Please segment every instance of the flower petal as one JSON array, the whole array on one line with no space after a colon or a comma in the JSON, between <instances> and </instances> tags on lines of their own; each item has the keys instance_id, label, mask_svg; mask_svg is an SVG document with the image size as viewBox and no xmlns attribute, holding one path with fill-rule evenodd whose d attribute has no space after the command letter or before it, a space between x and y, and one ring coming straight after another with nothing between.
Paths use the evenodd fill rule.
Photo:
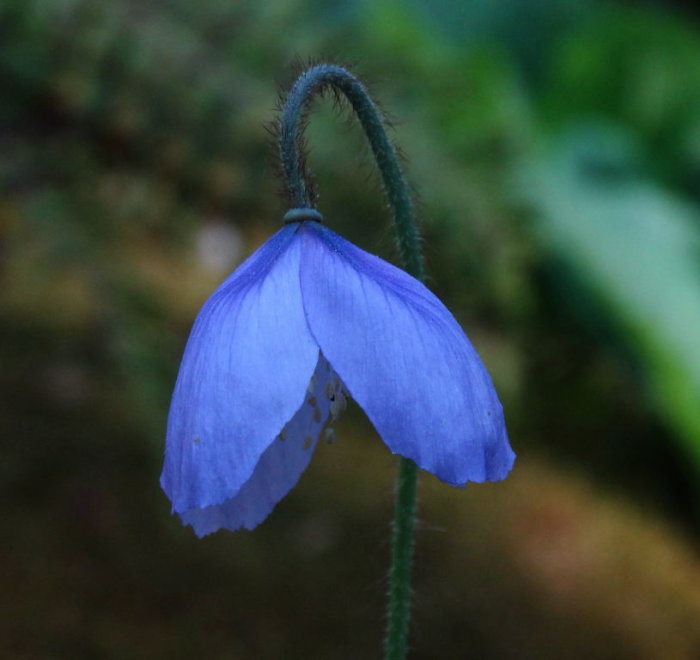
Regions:
<instances>
[{"instance_id":1,"label":"flower petal","mask_svg":"<svg viewBox=\"0 0 700 660\"><path fill-rule=\"evenodd\" d=\"M514 455L508 443L501 405L486 370L459 325L442 303L423 285L403 271L359 249L317 223L306 223L302 230L303 246L301 273L303 300L310 329L322 351L353 397L363 409L391 451L413 460L422 468L453 485L503 479L512 467Z\"/></svg>"},{"instance_id":2,"label":"flower petal","mask_svg":"<svg viewBox=\"0 0 700 660\"><path fill-rule=\"evenodd\" d=\"M318 347L309 332L302 305L299 272L301 246L293 225L279 231L227 279L204 305L193 327L180 368L169 414L165 457L161 483L177 513L220 504L233 496L252 475L261 456L300 407L318 357Z\"/></svg>"},{"instance_id":3,"label":"flower petal","mask_svg":"<svg viewBox=\"0 0 700 660\"><path fill-rule=\"evenodd\" d=\"M199 538L223 528L233 531L242 528L252 530L266 518L277 504L296 484L309 463L322 429L330 413L330 400L323 395L326 382L335 377L324 357L320 355L305 401L281 433L262 455L251 478L242 486L235 496L220 505L193 509L180 514L183 523L192 525Z\"/></svg>"}]
</instances>

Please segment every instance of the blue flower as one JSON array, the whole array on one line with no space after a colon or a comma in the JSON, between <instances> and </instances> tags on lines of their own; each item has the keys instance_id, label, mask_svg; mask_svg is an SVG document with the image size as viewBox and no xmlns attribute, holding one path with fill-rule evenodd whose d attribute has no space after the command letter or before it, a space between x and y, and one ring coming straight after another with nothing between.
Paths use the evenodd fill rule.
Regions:
<instances>
[{"instance_id":1,"label":"blue flower","mask_svg":"<svg viewBox=\"0 0 700 660\"><path fill-rule=\"evenodd\" d=\"M420 467L453 486L504 479L515 459L508 442L502 410L488 373L453 316L425 286L401 270L357 248L316 221L287 224L250 257L218 289L201 309L186 347L171 404L161 484L183 522L192 526L199 537L221 529L255 528L298 482L324 429L341 412L350 396L360 405L391 452L412 459Z\"/></svg>"}]
</instances>

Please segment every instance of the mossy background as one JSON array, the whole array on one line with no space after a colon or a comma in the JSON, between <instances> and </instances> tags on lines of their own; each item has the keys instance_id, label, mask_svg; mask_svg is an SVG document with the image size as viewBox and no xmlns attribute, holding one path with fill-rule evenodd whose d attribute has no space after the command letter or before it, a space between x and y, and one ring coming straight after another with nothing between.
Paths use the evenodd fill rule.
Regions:
<instances>
[{"instance_id":1,"label":"mossy background","mask_svg":"<svg viewBox=\"0 0 700 660\"><path fill-rule=\"evenodd\" d=\"M273 120L278 85L292 82L295 60L327 58L352 64L396 122L392 134L407 156L406 171L417 190L430 286L454 312L483 356L502 396L518 463L507 482L456 490L422 476L411 658L692 660L700 654L700 171L700 28L697 15L682 3L517 0L235 1L4 0L0 6L0 481L2 500L0 657L12 659L97 658L365 658L380 656L394 461L356 407L338 423L336 445L321 447L299 485L258 530L197 539L173 517L158 483L168 402L187 333L200 305L230 270L276 230L284 210L265 123ZM361 134L330 103L319 102L308 131L322 210L330 226L365 249L396 261L385 201Z\"/></svg>"}]
</instances>

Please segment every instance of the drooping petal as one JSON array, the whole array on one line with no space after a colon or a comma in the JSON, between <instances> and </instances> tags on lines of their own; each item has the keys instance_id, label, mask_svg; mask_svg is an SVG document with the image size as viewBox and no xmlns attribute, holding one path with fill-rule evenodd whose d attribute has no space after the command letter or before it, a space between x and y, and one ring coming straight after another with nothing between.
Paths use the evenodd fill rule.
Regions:
<instances>
[{"instance_id":1,"label":"drooping petal","mask_svg":"<svg viewBox=\"0 0 700 660\"><path fill-rule=\"evenodd\" d=\"M220 504L232 497L251 476L264 452L302 404L308 383L317 363L318 348L308 330L301 298L299 271L301 246L293 225L279 231L223 283L202 308L189 338L173 395L168 422L165 459L161 482L177 513Z\"/></svg>"},{"instance_id":2,"label":"drooping petal","mask_svg":"<svg viewBox=\"0 0 700 660\"><path fill-rule=\"evenodd\" d=\"M192 525L199 538L223 528L233 531L242 528L253 529L267 517L276 505L296 484L309 463L322 429L330 413L330 401L324 394L327 382L333 382L335 376L325 358L321 354L302 405L281 433L262 455L251 477L232 498L219 505L193 509L180 514L183 523Z\"/></svg>"},{"instance_id":3,"label":"drooping petal","mask_svg":"<svg viewBox=\"0 0 700 660\"><path fill-rule=\"evenodd\" d=\"M306 223L301 232L304 246L301 267L303 299L310 329L322 351L353 397L363 409L392 452L412 459L422 468L453 485L503 479L512 467L514 455L508 443L502 409L489 375L459 325L442 303L424 286L404 272L354 246L318 223Z\"/></svg>"}]
</instances>

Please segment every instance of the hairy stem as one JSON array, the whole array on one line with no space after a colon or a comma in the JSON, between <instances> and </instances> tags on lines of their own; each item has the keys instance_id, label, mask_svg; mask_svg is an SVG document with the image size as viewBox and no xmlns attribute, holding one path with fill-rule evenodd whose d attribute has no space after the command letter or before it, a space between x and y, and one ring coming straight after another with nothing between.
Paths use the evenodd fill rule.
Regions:
<instances>
[{"instance_id":1,"label":"hairy stem","mask_svg":"<svg viewBox=\"0 0 700 660\"><path fill-rule=\"evenodd\" d=\"M395 148L389 140L380 113L361 82L343 67L323 64L311 67L298 78L286 98L280 124L280 154L283 172L291 204L298 209L315 209L316 198L306 171L303 134L305 114L313 97L328 89L346 96L363 128L381 174L385 191L392 209L403 266L412 275L422 281L424 277L423 262L412 203ZM395 516L392 531L392 541L387 610L387 627L385 641L385 660L403 660L406 656L409 626L411 593L411 570L413 555L417 481L417 467L410 459L400 458L396 486Z\"/></svg>"},{"instance_id":2,"label":"hairy stem","mask_svg":"<svg viewBox=\"0 0 700 660\"><path fill-rule=\"evenodd\" d=\"M387 135L380 113L361 82L345 69L335 65L317 65L305 71L297 80L286 98L280 124L279 146L283 172L291 203L297 208L315 208L316 200L305 169L305 159L302 151L303 137L302 132L306 107L313 97L330 88L343 94L351 105L364 130L381 174L385 190L393 213L403 266L412 275L423 282L424 273L422 256L412 203L396 152Z\"/></svg>"}]
</instances>

